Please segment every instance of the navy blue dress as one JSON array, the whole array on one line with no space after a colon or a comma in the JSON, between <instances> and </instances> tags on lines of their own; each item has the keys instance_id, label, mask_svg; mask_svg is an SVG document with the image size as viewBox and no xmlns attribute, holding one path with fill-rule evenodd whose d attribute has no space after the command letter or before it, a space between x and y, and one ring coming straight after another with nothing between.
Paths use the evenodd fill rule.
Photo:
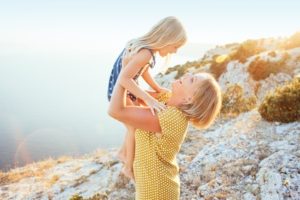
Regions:
<instances>
[{"instance_id":1,"label":"navy blue dress","mask_svg":"<svg viewBox=\"0 0 300 200\"><path fill-rule=\"evenodd\" d=\"M125 48L120 54L114 64L111 73L109 81L107 94L108 100L109 101L110 101L113 90L119 75L122 68L122 61L123 57L122 57L125 50ZM152 69L154 67L155 63L155 57L152 51L153 50L146 48L151 52L152 56L152 63L147 63L149 64L140 69L140 71L135 75L134 79L138 85L138 81L137 80L144 68L145 67L149 65ZM131 93L128 90L127 95L132 101L136 101L137 98Z\"/></svg>"}]
</instances>

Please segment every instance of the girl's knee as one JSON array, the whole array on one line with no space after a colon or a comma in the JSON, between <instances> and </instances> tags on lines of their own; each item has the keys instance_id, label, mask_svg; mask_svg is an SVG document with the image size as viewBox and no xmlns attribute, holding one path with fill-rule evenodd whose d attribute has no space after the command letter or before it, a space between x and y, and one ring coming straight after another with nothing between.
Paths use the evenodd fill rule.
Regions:
<instances>
[{"instance_id":1,"label":"girl's knee","mask_svg":"<svg viewBox=\"0 0 300 200\"><path fill-rule=\"evenodd\" d=\"M135 128L133 127L129 127L128 130L130 132L135 132Z\"/></svg>"}]
</instances>

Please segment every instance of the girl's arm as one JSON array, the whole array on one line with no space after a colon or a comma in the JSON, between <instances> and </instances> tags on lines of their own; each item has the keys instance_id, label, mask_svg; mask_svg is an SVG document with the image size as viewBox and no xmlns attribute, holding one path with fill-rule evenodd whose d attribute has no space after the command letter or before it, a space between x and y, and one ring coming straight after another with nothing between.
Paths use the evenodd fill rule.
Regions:
<instances>
[{"instance_id":1,"label":"girl's arm","mask_svg":"<svg viewBox=\"0 0 300 200\"><path fill-rule=\"evenodd\" d=\"M159 93L155 91L146 90L146 92L154 98L157 99L157 96L161 93ZM147 106L144 101L138 98L137 99L140 105L145 106Z\"/></svg>"},{"instance_id":2,"label":"girl's arm","mask_svg":"<svg viewBox=\"0 0 300 200\"><path fill-rule=\"evenodd\" d=\"M164 92L170 92L170 90L166 88L160 86L152 77L149 71L149 66L142 75L143 78L149 86L157 92L159 93Z\"/></svg>"},{"instance_id":3,"label":"girl's arm","mask_svg":"<svg viewBox=\"0 0 300 200\"><path fill-rule=\"evenodd\" d=\"M161 93L154 91L146 90L147 93L156 99L157 99L157 96Z\"/></svg>"},{"instance_id":4,"label":"girl's arm","mask_svg":"<svg viewBox=\"0 0 300 200\"><path fill-rule=\"evenodd\" d=\"M118 79L120 85L128 90L136 96L144 101L149 107L152 113L154 114L154 110L160 111L166 107L161 103L160 103L154 98L139 87L133 79L140 69L147 64L152 56L150 52L146 49L143 49L137 53L121 71Z\"/></svg>"},{"instance_id":5,"label":"girl's arm","mask_svg":"<svg viewBox=\"0 0 300 200\"><path fill-rule=\"evenodd\" d=\"M148 85L157 92L159 92L157 93L161 92L161 88L152 77L149 71L149 66L142 75L143 78Z\"/></svg>"},{"instance_id":6,"label":"girl's arm","mask_svg":"<svg viewBox=\"0 0 300 200\"><path fill-rule=\"evenodd\" d=\"M117 82L113 91L112 97L109 106L108 114L112 117L122 122L130 125L136 128L152 132L161 132L161 129L157 115L152 115L150 109L145 107L131 106L126 106L126 91L120 84L120 78Z\"/></svg>"}]
</instances>

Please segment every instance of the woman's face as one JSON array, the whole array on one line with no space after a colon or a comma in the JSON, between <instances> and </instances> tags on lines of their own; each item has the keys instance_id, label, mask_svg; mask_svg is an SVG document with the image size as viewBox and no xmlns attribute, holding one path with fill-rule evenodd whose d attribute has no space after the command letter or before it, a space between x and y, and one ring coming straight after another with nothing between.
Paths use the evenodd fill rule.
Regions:
<instances>
[{"instance_id":1,"label":"woman's face","mask_svg":"<svg viewBox=\"0 0 300 200\"><path fill-rule=\"evenodd\" d=\"M164 57L168 55L169 54L173 54L177 52L177 49L181 46L177 45L173 44L174 45L168 45L158 50L159 53L161 57Z\"/></svg>"},{"instance_id":2,"label":"woman's face","mask_svg":"<svg viewBox=\"0 0 300 200\"><path fill-rule=\"evenodd\" d=\"M187 74L186 74L179 79L175 80L172 84L172 93L183 99L185 99L186 103L190 103L192 100L194 95L202 80L206 79L206 78L205 74L200 73L196 75L194 75L189 73Z\"/></svg>"}]
</instances>

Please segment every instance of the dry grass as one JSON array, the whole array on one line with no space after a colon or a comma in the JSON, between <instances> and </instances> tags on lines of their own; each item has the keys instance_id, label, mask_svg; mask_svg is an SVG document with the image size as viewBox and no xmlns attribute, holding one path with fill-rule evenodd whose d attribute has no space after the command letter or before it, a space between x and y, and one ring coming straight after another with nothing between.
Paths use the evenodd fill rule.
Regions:
<instances>
[{"instance_id":1,"label":"dry grass","mask_svg":"<svg viewBox=\"0 0 300 200\"><path fill-rule=\"evenodd\" d=\"M48 183L49 183L49 186L51 186L56 183L59 179L60 177L57 175L53 175L51 179L50 179Z\"/></svg>"},{"instance_id":2,"label":"dry grass","mask_svg":"<svg viewBox=\"0 0 300 200\"><path fill-rule=\"evenodd\" d=\"M6 172L0 172L0 185L4 185L17 182L25 178L34 177L40 178L44 177L44 175L46 171L60 163L61 163L65 162L73 158L67 156L62 156L55 160L52 157L48 158L48 159L32 163L20 168L11 169L10 171ZM55 178L51 181L49 182L51 182L55 180Z\"/></svg>"},{"instance_id":3,"label":"dry grass","mask_svg":"<svg viewBox=\"0 0 300 200\"><path fill-rule=\"evenodd\" d=\"M63 163L70 160L75 159L73 157L69 156L60 156L57 160L57 164Z\"/></svg>"}]
</instances>

